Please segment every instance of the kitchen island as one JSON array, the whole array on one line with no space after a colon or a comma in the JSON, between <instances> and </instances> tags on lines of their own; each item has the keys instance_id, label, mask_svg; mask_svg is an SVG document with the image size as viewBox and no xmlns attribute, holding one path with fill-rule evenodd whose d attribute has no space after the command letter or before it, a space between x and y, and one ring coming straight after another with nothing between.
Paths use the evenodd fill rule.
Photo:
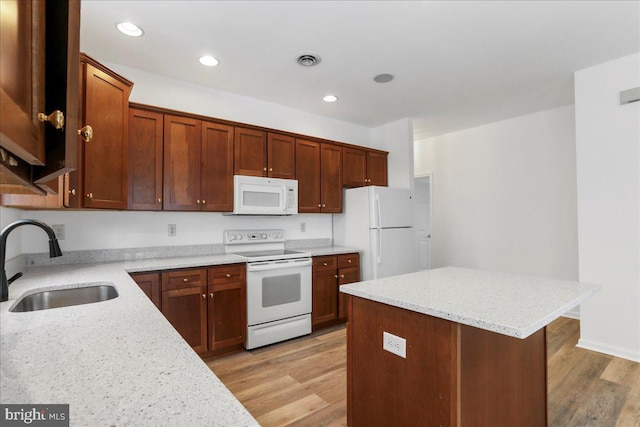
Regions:
<instances>
[{"instance_id":1,"label":"kitchen island","mask_svg":"<svg viewBox=\"0 0 640 427\"><path fill-rule=\"evenodd\" d=\"M348 423L350 427L395 425L499 427L504 426L546 426L547 417L546 325L599 291L599 286L567 281L449 267L432 270L341 286L340 291L350 295L348 304L347 381Z\"/></svg>"}]
</instances>

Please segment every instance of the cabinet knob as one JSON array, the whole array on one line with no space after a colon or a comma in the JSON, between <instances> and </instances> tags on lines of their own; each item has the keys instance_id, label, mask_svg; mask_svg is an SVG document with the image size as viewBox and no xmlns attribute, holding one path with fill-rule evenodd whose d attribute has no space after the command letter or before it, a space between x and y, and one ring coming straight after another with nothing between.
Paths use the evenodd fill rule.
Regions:
<instances>
[{"instance_id":1,"label":"cabinet knob","mask_svg":"<svg viewBox=\"0 0 640 427\"><path fill-rule=\"evenodd\" d=\"M324 204L322 204L323 209L325 207L327 206Z\"/></svg>"},{"instance_id":2,"label":"cabinet knob","mask_svg":"<svg viewBox=\"0 0 640 427\"><path fill-rule=\"evenodd\" d=\"M202 298L205 299L206 299L206 294L202 294Z\"/></svg>"},{"instance_id":3,"label":"cabinet knob","mask_svg":"<svg viewBox=\"0 0 640 427\"><path fill-rule=\"evenodd\" d=\"M82 138L84 142L89 142L92 140L93 136L93 130L91 126L87 125L77 130L78 135Z\"/></svg>"},{"instance_id":4,"label":"cabinet knob","mask_svg":"<svg viewBox=\"0 0 640 427\"><path fill-rule=\"evenodd\" d=\"M65 121L64 118L64 114L60 110L56 110L47 116L47 115L43 113L38 113L37 117L40 122L48 122L53 125L55 129L63 129Z\"/></svg>"},{"instance_id":5,"label":"cabinet knob","mask_svg":"<svg viewBox=\"0 0 640 427\"><path fill-rule=\"evenodd\" d=\"M231 274L226 274L226 277L229 278L231 277Z\"/></svg>"},{"instance_id":6,"label":"cabinet knob","mask_svg":"<svg viewBox=\"0 0 640 427\"><path fill-rule=\"evenodd\" d=\"M273 168L269 168L269 171L272 172L273 170Z\"/></svg>"},{"instance_id":7,"label":"cabinet knob","mask_svg":"<svg viewBox=\"0 0 640 427\"><path fill-rule=\"evenodd\" d=\"M215 296L213 295L215 294L211 293L209 294L210 298L213 298Z\"/></svg>"},{"instance_id":8,"label":"cabinet knob","mask_svg":"<svg viewBox=\"0 0 640 427\"><path fill-rule=\"evenodd\" d=\"M323 266L328 266L328 263L324 262L323 261Z\"/></svg>"},{"instance_id":9,"label":"cabinet knob","mask_svg":"<svg viewBox=\"0 0 640 427\"><path fill-rule=\"evenodd\" d=\"M200 204L200 200L197 200L196 203L199 204Z\"/></svg>"},{"instance_id":10,"label":"cabinet knob","mask_svg":"<svg viewBox=\"0 0 640 427\"><path fill-rule=\"evenodd\" d=\"M264 166L263 171L267 171L267 168L265 167Z\"/></svg>"},{"instance_id":11,"label":"cabinet knob","mask_svg":"<svg viewBox=\"0 0 640 427\"><path fill-rule=\"evenodd\" d=\"M76 194L76 190L74 189L72 189L68 191L70 195L71 194L73 196L77 195Z\"/></svg>"},{"instance_id":12,"label":"cabinet knob","mask_svg":"<svg viewBox=\"0 0 640 427\"><path fill-rule=\"evenodd\" d=\"M334 279L335 277L337 280L338 276L339 275L334 275Z\"/></svg>"},{"instance_id":13,"label":"cabinet knob","mask_svg":"<svg viewBox=\"0 0 640 427\"><path fill-rule=\"evenodd\" d=\"M346 275L342 274L341 273L340 278L344 278L345 276Z\"/></svg>"},{"instance_id":14,"label":"cabinet knob","mask_svg":"<svg viewBox=\"0 0 640 427\"><path fill-rule=\"evenodd\" d=\"M207 203L206 202L204 199L200 202L203 204Z\"/></svg>"},{"instance_id":15,"label":"cabinet knob","mask_svg":"<svg viewBox=\"0 0 640 427\"><path fill-rule=\"evenodd\" d=\"M93 197L93 196L92 192L88 193L86 195L87 198L92 199Z\"/></svg>"},{"instance_id":16,"label":"cabinet knob","mask_svg":"<svg viewBox=\"0 0 640 427\"><path fill-rule=\"evenodd\" d=\"M183 278L183 282L187 283L189 281L188 278Z\"/></svg>"},{"instance_id":17,"label":"cabinet knob","mask_svg":"<svg viewBox=\"0 0 640 427\"><path fill-rule=\"evenodd\" d=\"M321 208L323 206L320 204L318 204L318 208Z\"/></svg>"},{"instance_id":18,"label":"cabinet knob","mask_svg":"<svg viewBox=\"0 0 640 427\"><path fill-rule=\"evenodd\" d=\"M160 198L158 198L157 201L159 203L161 203L162 199Z\"/></svg>"},{"instance_id":19,"label":"cabinet knob","mask_svg":"<svg viewBox=\"0 0 640 427\"><path fill-rule=\"evenodd\" d=\"M347 260L348 263L352 263L352 260L350 259Z\"/></svg>"}]
</instances>

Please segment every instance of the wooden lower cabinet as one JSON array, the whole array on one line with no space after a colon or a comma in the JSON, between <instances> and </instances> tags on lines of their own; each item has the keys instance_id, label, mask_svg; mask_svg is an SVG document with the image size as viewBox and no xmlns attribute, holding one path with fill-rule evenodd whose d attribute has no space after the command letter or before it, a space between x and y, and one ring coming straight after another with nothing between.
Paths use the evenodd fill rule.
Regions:
<instances>
[{"instance_id":1,"label":"wooden lower cabinet","mask_svg":"<svg viewBox=\"0 0 640 427\"><path fill-rule=\"evenodd\" d=\"M162 292L161 288L160 273L132 273L131 276L141 289L147 296L156 306L159 309L161 309Z\"/></svg>"},{"instance_id":2,"label":"wooden lower cabinet","mask_svg":"<svg viewBox=\"0 0 640 427\"><path fill-rule=\"evenodd\" d=\"M546 340L546 327L523 340L350 295L348 299L349 320L347 334L347 420L349 426L418 426L483 427L506 426L539 427L547 425ZM383 349L383 331L406 339L406 359Z\"/></svg>"},{"instance_id":3,"label":"wooden lower cabinet","mask_svg":"<svg viewBox=\"0 0 640 427\"><path fill-rule=\"evenodd\" d=\"M162 296L161 301L161 311L174 327L197 353L204 355L215 355L242 348L246 333L246 283L245 264L233 264L205 268L172 270L161 273ZM134 278L144 290L145 282L150 280L152 275L135 275Z\"/></svg>"},{"instance_id":4,"label":"wooden lower cabinet","mask_svg":"<svg viewBox=\"0 0 640 427\"><path fill-rule=\"evenodd\" d=\"M360 281L359 253L354 253L347 254L313 257L312 284L312 325L314 330L322 328L347 319L346 297L339 292L339 286Z\"/></svg>"}]
</instances>

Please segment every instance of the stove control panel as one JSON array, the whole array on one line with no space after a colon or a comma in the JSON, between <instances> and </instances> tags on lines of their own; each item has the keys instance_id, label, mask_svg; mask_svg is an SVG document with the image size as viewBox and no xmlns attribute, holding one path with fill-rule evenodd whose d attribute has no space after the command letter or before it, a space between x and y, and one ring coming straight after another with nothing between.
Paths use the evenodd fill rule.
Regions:
<instances>
[{"instance_id":1,"label":"stove control panel","mask_svg":"<svg viewBox=\"0 0 640 427\"><path fill-rule=\"evenodd\" d=\"M268 230L225 230L223 233L223 243L226 245L240 244L255 243L277 243L286 241L285 232L283 229L270 229Z\"/></svg>"}]
</instances>

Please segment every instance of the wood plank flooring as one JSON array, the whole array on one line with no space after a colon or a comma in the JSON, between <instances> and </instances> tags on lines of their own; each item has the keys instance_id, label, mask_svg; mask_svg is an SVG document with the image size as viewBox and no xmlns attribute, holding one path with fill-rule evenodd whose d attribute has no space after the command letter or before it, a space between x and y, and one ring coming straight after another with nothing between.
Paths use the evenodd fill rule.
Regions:
<instances>
[{"instance_id":1,"label":"wood plank flooring","mask_svg":"<svg viewBox=\"0 0 640 427\"><path fill-rule=\"evenodd\" d=\"M346 328L341 325L305 337L258 349L207 360L208 365L262 426L346 426ZM640 427L640 364L575 347L579 336L579 321L562 317L548 326L548 406L549 427Z\"/></svg>"}]
</instances>

